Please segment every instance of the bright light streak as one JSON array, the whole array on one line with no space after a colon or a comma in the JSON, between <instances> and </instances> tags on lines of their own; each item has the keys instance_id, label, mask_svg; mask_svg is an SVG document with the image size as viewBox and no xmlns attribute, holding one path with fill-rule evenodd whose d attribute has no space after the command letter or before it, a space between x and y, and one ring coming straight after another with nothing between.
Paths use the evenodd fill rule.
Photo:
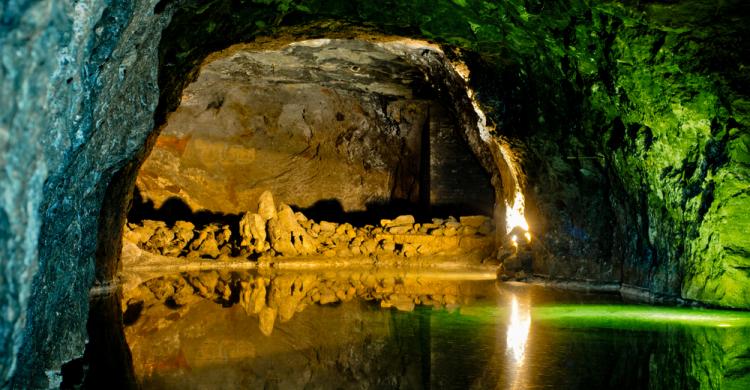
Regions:
<instances>
[{"instance_id":1,"label":"bright light streak","mask_svg":"<svg viewBox=\"0 0 750 390\"><path fill-rule=\"evenodd\" d=\"M516 228L521 228L523 231L528 233L529 227L524 215L525 209L525 199L522 190L522 181L523 175L517 162L514 154L507 143L501 141L497 143L501 156L508 168L514 190L513 200L505 199L506 213L506 233L508 234Z\"/></svg>"},{"instance_id":2,"label":"bright light streak","mask_svg":"<svg viewBox=\"0 0 750 390\"><path fill-rule=\"evenodd\" d=\"M524 197L520 190L515 193L515 197L512 204L506 201L506 229L509 234L514 228L519 227L528 233L529 226L524 216L524 212L525 204Z\"/></svg>"},{"instance_id":3,"label":"bright light streak","mask_svg":"<svg viewBox=\"0 0 750 390\"><path fill-rule=\"evenodd\" d=\"M513 295L511 305L511 314L506 337L506 349L513 357L517 366L522 366L524 357L526 345L529 333L531 319L530 312L527 308L522 312L516 296Z\"/></svg>"},{"instance_id":4,"label":"bright light streak","mask_svg":"<svg viewBox=\"0 0 750 390\"><path fill-rule=\"evenodd\" d=\"M515 195L512 201L505 199L506 213L506 234L509 234L514 228L519 227L525 231L527 242L531 242L531 236L529 232L529 226L524 216L525 202L521 184L522 173L513 153L507 143L503 141L499 142L490 135L495 129L488 121L483 111L477 101L473 90L467 87L466 92L477 116L477 126L481 140L487 143L495 142L499 147L502 158L509 169L514 188ZM470 74L468 67L464 63L458 62L452 62L453 69L468 85ZM517 247L517 240L513 240L513 244Z\"/></svg>"}]
</instances>

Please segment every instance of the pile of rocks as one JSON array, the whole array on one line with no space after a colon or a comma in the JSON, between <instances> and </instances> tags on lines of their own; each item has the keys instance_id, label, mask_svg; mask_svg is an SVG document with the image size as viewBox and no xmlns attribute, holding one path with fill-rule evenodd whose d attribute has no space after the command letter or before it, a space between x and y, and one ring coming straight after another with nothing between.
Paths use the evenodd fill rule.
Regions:
<instances>
[{"instance_id":1,"label":"pile of rocks","mask_svg":"<svg viewBox=\"0 0 750 390\"><path fill-rule=\"evenodd\" d=\"M232 239L232 232L229 225L209 224L197 230L194 224L186 221L177 221L171 228L163 221L144 220L141 224L128 223L124 230L124 240L134 243L146 251L172 257L217 258L222 255L229 256L234 254L235 243Z\"/></svg>"},{"instance_id":2,"label":"pile of rocks","mask_svg":"<svg viewBox=\"0 0 750 390\"><path fill-rule=\"evenodd\" d=\"M180 221L169 227L161 221L144 221L141 225L129 223L125 231L125 239L148 251L166 256L216 258L223 256L249 256L253 255L282 256L307 256L346 257L381 255L390 255L410 257L438 253L451 253L462 250L471 250L487 244L493 230L491 219L485 216L466 216L458 218L434 219L429 223L417 223L412 215L403 215L391 220L383 219L378 226L370 225L355 227L348 223L339 224L323 221L317 223L283 203L276 207L271 192L264 192L259 199L257 212L244 213L239 222L239 236L232 240L232 229L227 225L210 224L197 231L192 223Z\"/></svg>"},{"instance_id":3,"label":"pile of rocks","mask_svg":"<svg viewBox=\"0 0 750 390\"><path fill-rule=\"evenodd\" d=\"M382 307L392 307L404 311L412 311L417 304L438 307L452 307L458 303L460 294L459 283L441 280L428 280L410 276L364 272L317 274L260 275L248 272L204 271L196 273L187 273L150 280L124 298L126 303L123 307L138 305L168 304L172 307L182 307L201 299L207 299L227 305L239 303L248 315L258 315L260 329L266 336L270 334L277 319L283 322L290 320L295 313L312 304L330 304L349 301L355 298L379 301Z\"/></svg>"}]
</instances>

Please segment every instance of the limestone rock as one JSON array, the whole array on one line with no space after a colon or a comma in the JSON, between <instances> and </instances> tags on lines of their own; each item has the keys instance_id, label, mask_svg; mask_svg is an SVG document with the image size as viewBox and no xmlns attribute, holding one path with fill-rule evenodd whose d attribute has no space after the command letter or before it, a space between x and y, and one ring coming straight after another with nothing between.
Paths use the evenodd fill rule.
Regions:
<instances>
[{"instance_id":1,"label":"limestone rock","mask_svg":"<svg viewBox=\"0 0 750 390\"><path fill-rule=\"evenodd\" d=\"M381 249L386 252L391 253L395 251L396 245L394 241L390 240L384 240L381 244Z\"/></svg>"},{"instance_id":2,"label":"limestone rock","mask_svg":"<svg viewBox=\"0 0 750 390\"><path fill-rule=\"evenodd\" d=\"M375 252L378 244L376 240L372 239L368 239L364 241L360 247L363 254L367 255L371 254Z\"/></svg>"},{"instance_id":3,"label":"limestone rock","mask_svg":"<svg viewBox=\"0 0 750 390\"><path fill-rule=\"evenodd\" d=\"M457 233L458 232L456 227L454 226L448 226L450 227L446 227L443 231L443 235L448 236L455 236Z\"/></svg>"},{"instance_id":4,"label":"limestone rock","mask_svg":"<svg viewBox=\"0 0 750 390\"><path fill-rule=\"evenodd\" d=\"M165 223L161 221L145 220L140 225L134 224L128 224L129 228L125 231L124 238L140 246L149 241L149 240L154 234L157 229L161 227L166 227Z\"/></svg>"},{"instance_id":5,"label":"limestone rock","mask_svg":"<svg viewBox=\"0 0 750 390\"><path fill-rule=\"evenodd\" d=\"M276 217L276 210L274 202L273 197L270 191L264 191L260 196L258 202L258 213L265 222Z\"/></svg>"},{"instance_id":6,"label":"limestone rock","mask_svg":"<svg viewBox=\"0 0 750 390\"><path fill-rule=\"evenodd\" d=\"M217 258L221 253L219 249L215 234L218 230L218 226L210 225L205 227L198 233L198 237L190 244L190 248L192 251L189 255L196 256L206 256L212 258Z\"/></svg>"},{"instance_id":7,"label":"limestone rock","mask_svg":"<svg viewBox=\"0 0 750 390\"><path fill-rule=\"evenodd\" d=\"M414 217L411 215L402 215L392 220L385 219L381 220L381 226L388 228L399 226L414 225L415 221Z\"/></svg>"},{"instance_id":8,"label":"limestone rock","mask_svg":"<svg viewBox=\"0 0 750 390\"><path fill-rule=\"evenodd\" d=\"M321 221L319 225L320 231L323 232L335 232L337 228L337 224L325 221Z\"/></svg>"},{"instance_id":9,"label":"limestone rock","mask_svg":"<svg viewBox=\"0 0 750 390\"><path fill-rule=\"evenodd\" d=\"M406 257L414 257L418 255L418 248L416 245L407 243L403 245L402 251L402 255Z\"/></svg>"},{"instance_id":10,"label":"limestone rock","mask_svg":"<svg viewBox=\"0 0 750 390\"><path fill-rule=\"evenodd\" d=\"M231 236L232 235L230 227L228 225L224 225L216 235L216 237L217 241L220 246L224 245L230 242Z\"/></svg>"},{"instance_id":11,"label":"limestone rock","mask_svg":"<svg viewBox=\"0 0 750 390\"><path fill-rule=\"evenodd\" d=\"M272 248L277 252L287 256L308 255L316 252L318 246L318 242L308 234L306 230L299 225L293 211L288 205L282 204L279 208L276 217L268 220L268 232Z\"/></svg>"},{"instance_id":12,"label":"limestone rock","mask_svg":"<svg viewBox=\"0 0 750 390\"><path fill-rule=\"evenodd\" d=\"M163 249L167 247L174 238L174 232L173 232L165 226L161 226L156 229L154 233L145 244L144 246L146 249L156 253L162 253Z\"/></svg>"},{"instance_id":13,"label":"limestone rock","mask_svg":"<svg viewBox=\"0 0 750 390\"><path fill-rule=\"evenodd\" d=\"M261 215L256 213L245 213L239 222L240 234L242 240L240 245L243 247L247 247L257 253L262 253L268 249L266 226L266 224Z\"/></svg>"},{"instance_id":14,"label":"limestone rock","mask_svg":"<svg viewBox=\"0 0 750 390\"><path fill-rule=\"evenodd\" d=\"M401 225L399 226L395 226L388 228L388 232L392 234L404 234L408 232L412 229L412 225Z\"/></svg>"}]
</instances>

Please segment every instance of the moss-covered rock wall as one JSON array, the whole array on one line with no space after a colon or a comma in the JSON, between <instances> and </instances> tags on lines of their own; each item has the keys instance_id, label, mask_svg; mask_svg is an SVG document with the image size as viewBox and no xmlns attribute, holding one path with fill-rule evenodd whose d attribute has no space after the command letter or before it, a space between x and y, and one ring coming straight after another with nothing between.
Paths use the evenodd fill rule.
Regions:
<instances>
[{"instance_id":1,"label":"moss-covered rock wall","mask_svg":"<svg viewBox=\"0 0 750 390\"><path fill-rule=\"evenodd\" d=\"M81 352L85 335L87 289L93 279L96 228L118 213L100 214L101 204L122 205L105 199L105 192L123 194L110 186L112 175L137 153L151 130L157 63L161 98L155 122L176 107L183 86L194 77L196 66L209 52L281 30L300 36L315 37L336 34L345 24L389 34L431 39L450 48L469 65L478 100L496 127L522 156L528 184L529 217L535 237L535 272L558 277L620 282L656 292L728 307L750 308L748 273L750 262L750 158L747 18L748 6L742 1L683 0L666 3L642 1L550 1L412 0L408 1L294 0L71 1L31 0L0 3L0 92L0 192L0 298L0 385L7 387L14 372L18 388L45 386L48 377L43 373ZM116 181L131 185L137 161ZM104 241L116 239L117 231L100 231ZM117 259L109 256L102 261L109 270Z\"/></svg>"}]
</instances>

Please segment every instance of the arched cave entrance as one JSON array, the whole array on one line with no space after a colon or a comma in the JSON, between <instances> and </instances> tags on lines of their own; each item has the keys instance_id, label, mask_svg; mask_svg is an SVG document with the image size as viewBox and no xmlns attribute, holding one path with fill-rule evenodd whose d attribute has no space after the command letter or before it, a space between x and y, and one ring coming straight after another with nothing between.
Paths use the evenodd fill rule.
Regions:
<instances>
[{"instance_id":1,"label":"arched cave entrance","mask_svg":"<svg viewBox=\"0 0 750 390\"><path fill-rule=\"evenodd\" d=\"M136 246L157 255L194 258L253 260L262 255L278 256L319 255L340 257L394 255L411 257L444 254L472 254L481 260L496 252L492 218L496 203L507 204L502 191L499 169L486 139L470 146L469 141L481 137L478 123L462 123L461 111L475 110L456 70L438 48L422 42L380 37L376 39L318 39L298 41L270 49L261 44L240 44L208 56L199 69L196 79L183 90L180 106L169 114L136 178L134 199L125 230L124 266L143 263ZM413 59L424 58L443 73L438 74ZM507 166L507 147L499 153Z\"/></svg>"},{"instance_id":2,"label":"arched cave entrance","mask_svg":"<svg viewBox=\"0 0 750 390\"><path fill-rule=\"evenodd\" d=\"M359 39L318 39L298 41L290 36L267 43L240 44L207 56L191 83L182 90L180 105L167 115L147 142L146 152L116 175L107 195L103 234L123 231L122 254L119 258L120 242L100 241L100 252L122 260L119 280L127 291L148 278L186 267L166 260L197 259L196 270L207 266L204 260L261 260L270 252L245 247L246 216L261 212L264 193L272 193L280 216L287 204L292 206L297 222L322 245L311 251L279 249L274 240L270 221L265 222L271 256L308 255L323 257L371 256L381 263L412 256L448 256L439 261L471 264L493 258L509 232L513 243L530 239L523 213L523 178L511 149L500 137L489 138L484 118L465 82L467 71L462 63L449 60L440 47L425 42L370 34ZM144 302L124 296L122 312L111 310L111 298L93 304L88 326L91 338L85 360L94 363L86 379L94 383L114 374L132 382L129 350L122 337L113 350L111 333L101 334L101 323L135 322ZM379 246L366 252L363 240L341 252L341 242L316 230L332 221L337 235L365 235ZM134 191L124 228L115 224L126 220L118 208ZM395 235L420 237L419 245L379 236ZM77 378L81 360L67 365L68 378ZM99 263L98 273L117 272L110 262ZM450 244L441 241L436 245L422 242L443 235ZM282 232L296 247L294 229ZM405 215L417 217L401 224ZM207 246L206 234L215 244ZM111 359L95 358L106 353Z\"/></svg>"},{"instance_id":3,"label":"arched cave entrance","mask_svg":"<svg viewBox=\"0 0 750 390\"><path fill-rule=\"evenodd\" d=\"M352 39L320 39L297 42L268 51L261 45L238 45L210 56L201 67L197 79L184 89L180 106L170 114L138 176L130 221L146 218L149 213L171 223L176 219L201 218L193 213L239 214L256 208L259 194L270 190L275 199L316 220L370 224L402 214L414 214L419 219L477 214L492 215L495 196L488 174L466 142L465 128L460 127L449 96L439 96L424 71L393 50L393 44Z\"/></svg>"}]
</instances>

